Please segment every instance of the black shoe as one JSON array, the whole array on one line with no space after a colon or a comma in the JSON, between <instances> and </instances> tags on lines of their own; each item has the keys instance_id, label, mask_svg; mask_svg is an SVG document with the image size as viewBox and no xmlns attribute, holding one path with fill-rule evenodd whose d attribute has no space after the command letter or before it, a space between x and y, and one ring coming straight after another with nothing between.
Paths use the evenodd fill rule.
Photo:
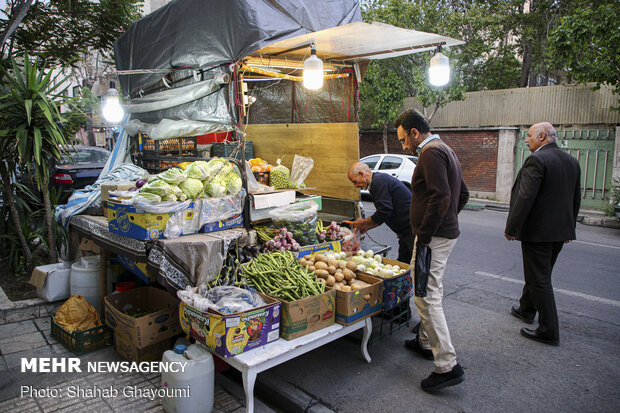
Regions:
<instances>
[{"instance_id":1,"label":"black shoe","mask_svg":"<svg viewBox=\"0 0 620 413\"><path fill-rule=\"evenodd\" d=\"M544 337L539 334L537 330L534 330L526 328L522 328L520 331L521 335L526 338L546 344L555 346L559 346L559 339L552 339Z\"/></svg>"},{"instance_id":2,"label":"black shoe","mask_svg":"<svg viewBox=\"0 0 620 413\"><path fill-rule=\"evenodd\" d=\"M426 379L422 380L421 385L422 389L427 392L433 392L442 389L446 387L453 386L463 382L465 379L465 375L463 370L461 366L457 363L452 369L452 370L446 373L438 373L434 372Z\"/></svg>"},{"instance_id":3,"label":"black shoe","mask_svg":"<svg viewBox=\"0 0 620 413\"><path fill-rule=\"evenodd\" d=\"M518 318L525 322L525 323L532 324L534 323L534 317L530 318L525 317L520 311L518 306L514 305L511 309L511 314L517 318Z\"/></svg>"},{"instance_id":4,"label":"black shoe","mask_svg":"<svg viewBox=\"0 0 620 413\"><path fill-rule=\"evenodd\" d=\"M408 340L405 341L405 346L412 351L417 353L423 357L428 360L434 360L434 357L432 351L427 349L423 349L420 345L418 340L419 338L417 335L414 339Z\"/></svg>"}]
</instances>

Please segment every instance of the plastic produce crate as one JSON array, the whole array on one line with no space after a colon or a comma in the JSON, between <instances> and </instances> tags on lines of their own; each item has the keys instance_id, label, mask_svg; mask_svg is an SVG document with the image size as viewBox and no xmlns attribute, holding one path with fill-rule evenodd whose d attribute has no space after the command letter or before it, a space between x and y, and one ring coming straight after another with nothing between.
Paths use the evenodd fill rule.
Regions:
<instances>
[{"instance_id":1,"label":"plastic produce crate","mask_svg":"<svg viewBox=\"0 0 620 413\"><path fill-rule=\"evenodd\" d=\"M234 151L238 148L238 143L216 143L218 142L212 144L211 151L211 157L230 157L235 152L234 158L241 160L241 150ZM251 141L245 141L245 156L246 160L253 158L253 146Z\"/></svg>"},{"instance_id":2,"label":"plastic produce crate","mask_svg":"<svg viewBox=\"0 0 620 413\"><path fill-rule=\"evenodd\" d=\"M76 354L81 354L95 350L112 344L112 330L105 324L87 330L77 331L70 333L55 322L55 314L50 314L51 320L51 336L59 341L69 350Z\"/></svg>"}]
</instances>

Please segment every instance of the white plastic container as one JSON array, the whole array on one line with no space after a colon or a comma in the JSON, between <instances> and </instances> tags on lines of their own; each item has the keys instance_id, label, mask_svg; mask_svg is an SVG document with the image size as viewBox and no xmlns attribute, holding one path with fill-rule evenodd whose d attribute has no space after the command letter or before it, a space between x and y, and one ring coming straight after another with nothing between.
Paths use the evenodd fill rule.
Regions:
<instances>
[{"instance_id":1,"label":"white plastic container","mask_svg":"<svg viewBox=\"0 0 620 413\"><path fill-rule=\"evenodd\" d=\"M100 260L100 256L91 256L87 257L83 257L71 265L70 288L71 295L80 295L86 299L88 303L96 309L99 314L101 312L99 284Z\"/></svg>"},{"instance_id":2,"label":"white plastic container","mask_svg":"<svg viewBox=\"0 0 620 413\"><path fill-rule=\"evenodd\" d=\"M193 344L187 347L183 344L175 345L174 350L168 350L163 354L162 362L187 362L184 371L172 372L162 372L162 388L167 390L165 395L160 402L167 413L211 413L213 409L214 391L214 364L212 354L205 348L198 344ZM172 397L173 389L185 390L186 397ZM180 395L181 391L175 391Z\"/></svg>"}]
</instances>

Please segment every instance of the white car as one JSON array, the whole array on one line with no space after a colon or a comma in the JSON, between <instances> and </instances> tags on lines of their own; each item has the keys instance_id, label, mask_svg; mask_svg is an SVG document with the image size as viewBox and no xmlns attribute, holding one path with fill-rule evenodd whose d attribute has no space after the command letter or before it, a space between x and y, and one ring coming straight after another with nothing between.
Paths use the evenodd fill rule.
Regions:
<instances>
[{"instance_id":1,"label":"white car","mask_svg":"<svg viewBox=\"0 0 620 413\"><path fill-rule=\"evenodd\" d=\"M392 154L376 154L364 157L359 161L366 163L373 172L385 173L393 176L405 184L406 187L410 189L410 185L413 173L417 163L418 157L410 155ZM361 195L369 195L368 190L361 190Z\"/></svg>"}]
</instances>

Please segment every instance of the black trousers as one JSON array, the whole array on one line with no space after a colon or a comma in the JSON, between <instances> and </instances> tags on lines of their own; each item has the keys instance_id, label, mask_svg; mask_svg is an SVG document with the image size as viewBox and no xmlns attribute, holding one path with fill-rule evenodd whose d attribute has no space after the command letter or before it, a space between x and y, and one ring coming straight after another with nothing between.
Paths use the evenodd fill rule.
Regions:
<instances>
[{"instance_id":1,"label":"black trousers","mask_svg":"<svg viewBox=\"0 0 620 413\"><path fill-rule=\"evenodd\" d=\"M565 242L531 242L521 241L525 284L520 301L520 311L526 318L534 318L537 311L539 315L539 322L538 333L544 337L555 340L559 339L559 330L557 312L551 280L551 274L557 258Z\"/></svg>"},{"instance_id":2,"label":"black trousers","mask_svg":"<svg viewBox=\"0 0 620 413\"><path fill-rule=\"evenodd\" d=\"M414 240L414 236L411 234L407 235L398 235L399 243L398 256L397 261L405 263L410 264L412 257L413 248Z\"/></svg>"}]
</instances>

